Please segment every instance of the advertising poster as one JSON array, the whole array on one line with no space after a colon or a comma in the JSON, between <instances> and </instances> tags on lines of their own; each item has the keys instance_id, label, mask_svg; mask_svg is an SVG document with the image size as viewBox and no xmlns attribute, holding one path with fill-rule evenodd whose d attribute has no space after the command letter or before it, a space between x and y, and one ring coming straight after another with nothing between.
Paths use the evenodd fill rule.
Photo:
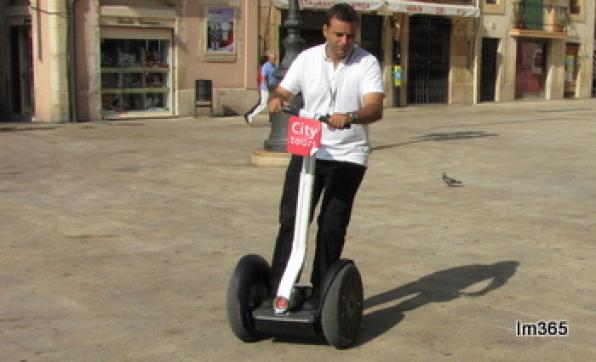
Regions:
<instances>
[{"instance_id":1,"label":"advertising poster","mask_svg":"<svg viewBox=\"0 0 596 362\"><path fill-rule=\"evenodd\" d=\"M206 44L208 52L213 52L229 54L235 54L234 24L235 20L235 9L231 7L207 7L207 40Z\"/></svg>"}]
</instances>

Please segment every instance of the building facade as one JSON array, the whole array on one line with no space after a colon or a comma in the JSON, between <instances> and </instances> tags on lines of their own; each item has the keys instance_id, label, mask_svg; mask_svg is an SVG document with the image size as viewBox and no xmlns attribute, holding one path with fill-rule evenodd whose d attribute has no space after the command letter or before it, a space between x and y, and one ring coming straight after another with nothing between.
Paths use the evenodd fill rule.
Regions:
<instances>
[{"instance_id":1,"label":"building facade","mask_svg":"<svg viewBox=\"0 0 596 362\"><path fill-rule=\"evenodd\" d=\"M288 0L0 0L0 119L56 122L147 117L191 117L199 111L215 115L242 114L256 102L258 95L256 80L259 55L271 50L283 58L284 21L287 16ZM387 95L385 102L387 107L434 103L467 104L489 101L499 102L532 99L588 98L596 95L595 6L593 0L349 0L360 14L359 44L377 57L382 65ZM325 11L335 0L300 0L303 37L307 46L324 41L321 31Z\"/></svg>"},{"instance_id":2,"label":"building facade","mask_svg":"<svg viewBox=\"0 0 596 362\"><path fill-rule=\"evenodd\" d=\"M586 98L596 94L595 74L596 68L594 17L596 11L592 0L378 0L359 1L350 1L361 15L360 45L378 57L383 69L387 96L385 100L387 106L434 103L475 103L487 101L501 102L528 99ZM284 36L283 23L287 13L287 0L260 1L259 42L260 48L283 52L281 41ZM323 12L335 2L300 0L302 11L303 33L307 46L323 40L320 30L324 21Z\"/></svg>"},{"instance_id":3,"label":"building facade","mask_svg":"<svg viewBox=\"0 0 596 362\"><path fill-rule=\"evenodd\" d=\"M176 117L193 116L197 110L197 95L202 93L200 105L207 106L210 113L218 115L244 113L258 98L256 75L258 54L257 39L257 2L250 0L24 0L1 1L0 18L2 55L0 79L2 83L2 119L55 122L146 117Z\"/></svg>"}]
</instances>

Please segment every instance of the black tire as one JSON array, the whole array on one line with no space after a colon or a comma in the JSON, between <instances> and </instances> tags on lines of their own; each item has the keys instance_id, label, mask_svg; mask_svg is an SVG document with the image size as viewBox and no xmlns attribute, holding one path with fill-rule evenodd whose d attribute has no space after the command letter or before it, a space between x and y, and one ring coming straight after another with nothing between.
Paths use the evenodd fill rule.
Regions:
<instances>
[{"instance_id":1,"label":"black tire","mask_svg":"<svg viewBox=\"0 0 596 362\"><path fill-rule=\"evenodd\" d=\"M359 272L353 263L344 263L329 286L323 304L321 319L321 324L324 335L328 343L339 349L343 349L352 345L355 341L361 325L363 305L363 291L361 277Z\"/></svg>"},{"instance_id":2,"label":"black tire","mask_svg":"<svg viewBox=\"0 0 596 362\"><path fill-rule=\"evenodd\" d=\"M267 262L260 256L251 254L245 256L240 259L230 279L227 294L227 314L229 324L234 334L241 340L245 342L251 342L259 340L265 337L265 335L256 330L252 315L252 311L260 306L261 302L266 298L269 293L269 281L270 269Z\"/></svg>"}]
</instances>

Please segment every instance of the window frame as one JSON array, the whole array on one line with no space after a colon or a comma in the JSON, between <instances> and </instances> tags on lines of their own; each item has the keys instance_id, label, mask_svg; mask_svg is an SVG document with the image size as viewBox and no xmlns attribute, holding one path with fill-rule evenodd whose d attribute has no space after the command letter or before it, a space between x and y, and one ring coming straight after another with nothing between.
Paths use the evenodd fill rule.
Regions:
<instances>
[{"instance_id":1,"label":"window frame","mask_svg":"<svg viewBox=\"0 0 596 362\"><path fill-rule=\"evenodd\" d=\"M496 2L492 3L489 3L488 0L482 0L481 12L485 14L505 14L505 0L493 0Z\"/></svg>"}]
</instances>

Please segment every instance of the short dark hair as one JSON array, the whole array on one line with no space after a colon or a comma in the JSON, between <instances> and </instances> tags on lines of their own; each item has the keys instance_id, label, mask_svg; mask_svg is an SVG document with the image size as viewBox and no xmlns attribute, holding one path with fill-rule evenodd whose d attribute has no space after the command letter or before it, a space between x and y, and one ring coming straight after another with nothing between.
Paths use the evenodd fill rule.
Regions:
<instances>
[{"instance_id":1,"label":"short dark hair","mask_svg":"<svg viewBox=\"0 0 596 362\"><path fill-rule=\"evenodd\" d=\"M357 13L352 6L346 3L337 3L327 10L326 15L326 25L330 27L331 19L334 18L343 21L355 24L359 22L358 14Z\"/></svg>"}]
</instances>

